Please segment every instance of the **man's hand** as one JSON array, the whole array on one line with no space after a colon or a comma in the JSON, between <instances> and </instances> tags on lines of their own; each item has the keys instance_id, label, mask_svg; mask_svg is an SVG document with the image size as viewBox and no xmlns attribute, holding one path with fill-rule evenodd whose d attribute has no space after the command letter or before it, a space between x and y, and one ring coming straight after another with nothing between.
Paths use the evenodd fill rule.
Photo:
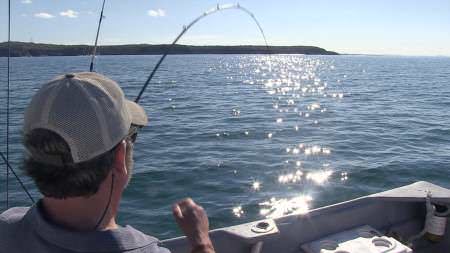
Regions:
<instances>
[{"instance_id":1,"label":"man's hand","mask_svg":"<svg viewBox=\"0 0 450 253\"><path fill-rule=\"evenodd\" d=\"M173 214L178 225L187 237L190 242L194 252L214 252L214 250L208 233L209 231L209 224L207 215L203 208L195 203L192 199L188 198L173 204Z\"/></svg>"}]
</instances>

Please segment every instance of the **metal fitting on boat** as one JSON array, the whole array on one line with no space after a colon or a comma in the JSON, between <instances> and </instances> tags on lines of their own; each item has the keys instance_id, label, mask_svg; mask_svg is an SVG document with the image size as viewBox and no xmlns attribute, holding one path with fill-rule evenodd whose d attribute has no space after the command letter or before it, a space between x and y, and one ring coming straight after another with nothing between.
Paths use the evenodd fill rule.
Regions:
<instances>
[{"instance_id":1,"label":"metal fitting on boat","mask_svg":"<svg viewBox=\"0 0 450 253\"><path fill-rule=\"evenodd\" d=\"M272 222L268 220L266 221L261 221L252 226L251 230L255 233L265 233L269 232L274 229L275 225L274 227L273 220Z\"/></svg>"}]
</instances>

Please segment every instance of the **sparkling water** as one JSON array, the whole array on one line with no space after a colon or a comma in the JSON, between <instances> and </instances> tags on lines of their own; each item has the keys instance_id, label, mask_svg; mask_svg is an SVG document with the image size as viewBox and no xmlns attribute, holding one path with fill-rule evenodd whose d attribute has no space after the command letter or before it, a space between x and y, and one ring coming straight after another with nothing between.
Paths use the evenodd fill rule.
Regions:
<instances>
[{"instance_id":1,"label":"sparkling water","mask_svg":"<svg viewBox=\"0 0 450 253\"><path fill-rule=\"evenodd\" d=\"M426 180L450 188L450 58L426 57L358 56L246 55L187 55L167 57L141 100L150 117L150 125L139 134L135 149L135 168L132 181L124 195L119 220L121 224L128 224L162 239L181 235L171 216L171 203L188 195L206 208L213 229L268 217L306 213L310 209L422 180ZM37 199L39 194L30 180L20 170L23 150L21 143L21 129L24 109L33 94L43 83L59 74L88 70L89 57L12 58L10 148L11 163ZM120 83L130 99L136 96L159 56L99 56L96 65L97 72L106 74ZM6 58L0 58L0 142L5 143L6 103ZM28 199L12 176L10 182L10 201L14 206L29 205ZM5 165L0 162L0 210L5 210ZM0 150L6 149L2 143Z\"/></svg>"}]
</instances>

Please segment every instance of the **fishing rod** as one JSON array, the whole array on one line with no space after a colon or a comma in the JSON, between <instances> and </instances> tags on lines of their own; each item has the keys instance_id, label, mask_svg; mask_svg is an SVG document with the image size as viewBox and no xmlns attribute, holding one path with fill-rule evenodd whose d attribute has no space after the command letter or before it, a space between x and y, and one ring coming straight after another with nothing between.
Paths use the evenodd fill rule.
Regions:
<instances>
[{"instance_id":1,"label":"fishing rod","mask_svg":"<svg viewBox=\"0 0 450 253\"><path fill-rule=\"evenodd\" d=\"M103 0L101 11L98 24L96 36L93 50L91 58L90 67L90 72L93 72L94 68L94 63L96 55L96 50L97 52L99 34L101 26L102 21L104 17L103 12L104 14L104 9L106 0Z\"/></svg>"},{"instance_id":2,"label":"fishing rod","mask_svg":"<svg viewBox=\"0 0 450 253\"><path fill-rule=\"evenodd\" d=\"M171 50L181 37L196 23L207 16L212 14L223 10L234 9L240 10L244 12L250 16L254 20L265 42L266 48L269 53L269 47L263 30L258 21L252 12L245 8L241 6L238 2L237 4L233 4L225 5L220 6L219 3L216 7L205 12L190 23L186 26L184 26L182 31L168 47L162 56L157 63L149 76L143 86L135 100L136 103L138 103L147 87L162 63Z\"/></svg>"},{"instance_id":3,"label":"fishing rod","mask_svg":"<svg viewBox=\"0 0 450 253\"><path fill-rule=\"evenodd\" d=\"M210 15L223 10L234 9L240 10L246 13L253 19L257 26L264 40L267 49L269 52L269 46L265 35L263 30L258 21L252 12L238 4L231 5L217 5L217 7L209 10L205 12L190 23L186 26L184 26L181 32L169 46L164 53L155 66L134 102L138 103L144 92L147 87L162 63L171 50L181 37L195 24L202 19ZM92 72L94 68L95 57L98 45L98 40L101 24L104 17L103 14L106 0L103 0L102 7L100 15L94 47L91 59L90 68L90 72ZM34 200L28 191L23 183L10 165L8 159L0 151L0 155L7 165L7 169L11 171L14 175L18 181L33 203L34 203ZM8 93L9 91L9 55L8 57ZM9 18L10 20L10 13Z\"/></svg>"},{"instance_id":4,"label":"fishing rod","mask_svg":"<svg viewBox=\"0 0 450 253\"><path fill-rule=\"evenodd\" d=\"M15 172L9 162L9 119L10 117L9 113L10 87L10 69L11 47L11 0L8 0L8 44L7 42L8 47L7 68L7 91L6 124L6 156L0 150L0 156L6 165L6 209L10 208L9 207L9 175L11 171L12 173L28 196L33 203L35 203L33 198L16 172Z\"/></svg>"},{"instance_id":5,"label":"fishing rod","mask_svg":"<svg viewBox=\"0 0 450 253\"><path fill-rule=\"evenodd\" d=\"M2 152L0 152L0 156L7 166L7 167L12 173L15 177L21 186L22 188L28 196L32 203L33 203L34 205L35 201L28 190L27 189L23 182L15 171L12 167L9 162L5 156Z\"/></svg>"}]
</instances>

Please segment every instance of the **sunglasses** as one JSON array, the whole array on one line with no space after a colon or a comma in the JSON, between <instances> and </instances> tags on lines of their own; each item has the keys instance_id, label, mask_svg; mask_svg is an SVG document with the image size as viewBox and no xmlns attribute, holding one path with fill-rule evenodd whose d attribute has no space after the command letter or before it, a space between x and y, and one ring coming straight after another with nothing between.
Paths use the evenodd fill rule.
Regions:
<instances>
[{"instance_id":1,"label":"sunglasses","mask_svg":"<svg viewBox=\"0 0 450 253\"><path fill-rule=\"evenodd\" d=\"M131 141L132 143L136 143L134 142L136 141L138 132L141 127L135 125L131 125L129 132L127 136L127 139Z\"/></svg>"}]
</instances>

